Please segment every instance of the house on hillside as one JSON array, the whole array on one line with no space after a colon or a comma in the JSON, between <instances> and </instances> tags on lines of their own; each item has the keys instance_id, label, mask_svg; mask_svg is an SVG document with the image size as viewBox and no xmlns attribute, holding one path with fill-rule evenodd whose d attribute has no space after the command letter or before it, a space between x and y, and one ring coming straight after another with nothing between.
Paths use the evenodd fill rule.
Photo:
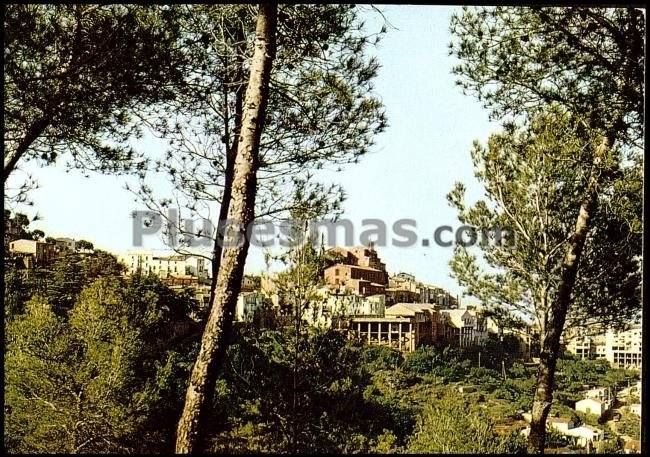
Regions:
<instances>
[{"instance_id":1,"label":"house on hillside","mask_svg":"<svg viewBox=\"0 0 650 457\"><path fill-rule=\"evenodd\" d=\"M575 445L586 447L591 444L594 445L600 441L604 440L604 431L601 429L587 425L582 425L578 427L570 428L565 434L572 439Z\"/></svg>"},{"instance_id":2,"label":"house on hillside","mask_svg":"<svg viewBox=\"0 0 650 457\"><path fill-rule=\"evenodd\" d=\"M576 426L573 420L569 418L557 417L549 417L547 420L547 427L552 428L564 436L568 437L574 444L583 447L592 446L604 439L604 431L598 428L586 425ZM523 416L527 423L531 421L531 413L524 413ZM520 432L526 436L530 433L530 427L526 427Z\"/></svg>"},{"instance_id":3,"label":"house on hillside","mask_svg":"<svg viewBox=\"0 0 650 457\"><path fill-rule=\"evenodd\" d=\"M19 259L22 261L23 267L29 269L38 266L45 265L56 257L58 251L54 244L34 240L22 239L9 242L9 251L14 257Z\"/></svg>"},{"instance_id":4,"label":"house on hillside","mask_svg":"<svg viewBox=\"0 0 650 457\"><path fill-rule=\"evenodd\" d=\"M265 305L266 301L265 295L258 291L253 291L251 292L241 292L237 299L235 315L235 320L238 322L250 322L253 318L256 312Z\"/></svg>"},{"instance_id":5,"label":"house on hillside","mask_svg":"<svg viewBox=\"0 0 650 457\"><path fill-rule=\"evenodd\" d=\"M348 327L349 336L372 345L384 345L398 350L404 352L414 352L421 339L421 335L418 331L419 327L414 317L398 317L394 316L378 317L373 317L361 316L351 318Z\"/></svg>"},{"instance_id":6,"label":"house on hillside","mask_svg":"<svg viewBox=\"0 0 650 457\"><path fill-rule=\"evenodd\" d=\"M440 312L445 324L445 330L444 335L447 342L463 347L479 344L488 337L484 321L477 312L467 309L442 309Z\"/></svg>"},{"instance_id":7,"label":"house on hillside","mask_svg":"<svg viewBox=\"0 0 650 457\"><path fill-rule=\"evenodd\" d=\"M583 393L585 398L597 399L607 401L610 399L609 389L605 387L599 387L597 388L593 388L588 390Z\"/></svg>"},{"instance_id":8,"label":"house on hillside","mask_svg":"<svg viewBox=\"0 0 650 457\"><path fill-rule=\"evenodd\" d=\"M611 405L610 402L603 400L595 398L586 398L576 402L574 410L587 414L594 414L600 418L608 411Z\"/></svg>"},{"instance_id":9,"label":"house on hillside","mask_svg":"<svg viewBox=\"0 0 650 457\"><path fill-rule=\"evenodd\" d=\"M567 432L575 427L575 424L573 420L569 418L559 417L549 417L547 420L547 425L549 425L554 429L563 434L567 434Z\"/></svg>"}]
</instances>

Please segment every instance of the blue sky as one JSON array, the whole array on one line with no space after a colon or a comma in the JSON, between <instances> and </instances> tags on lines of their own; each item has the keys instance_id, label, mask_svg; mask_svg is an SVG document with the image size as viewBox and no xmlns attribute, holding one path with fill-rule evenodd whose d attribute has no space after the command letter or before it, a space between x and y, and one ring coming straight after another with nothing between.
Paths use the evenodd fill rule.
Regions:
<instances>
[{"instance_id":1,"label":"blue sky","mask_svg":"<svg viewBox=\"0 0 650 457\"><path fill-rule=\"evenodd\" d=\"M465 96L455 84L451 70L455 60L447 54L449 18L456 7L434 6L383 6L387 20L398 30L390 29L375 52L382 65L375 87L386 108L389 128L376 139L374 150L357 165L350 165L341 172L320 174L320 178L341 184L347 193L343 217L352 220L357 228L363 218L383 219L389 227L399 218L416 219L418 236L431 238L434 229L441 225L459 226L455 213L444 198L456 181L465 182L470 198L480 197L482 192L473 175L470 151L473 140L485 141L499 126L488 121L488 113L473 97ZM31 162L22 166L39 181L39 188L30 195L35 207L23 210L32 216L36 210L43 219L32 224L53 236L68 236L90 240L98 247L115 252L127 251L132 245L132 220L129 215L133 210L144 209L124 187L127 177L94 175L87 178L77 171L66 173L64 164L42 168ZM418 279L444 287L457 294L463 291L449 275L449 264L452 248L418 246L408 248L389 246L378 250L390 273L405 271L416 275ZM252 248L246 267L247 272L264 271L263 252L258 248ZM165 145L148 138L137 145L145 151L155 153L162 151ZM371 31L380 29L383 20L376 14L368 13L367 29ZM145 237L145 247L162 248L162 244L157 237Z\"/></svg>"}]
</instances>

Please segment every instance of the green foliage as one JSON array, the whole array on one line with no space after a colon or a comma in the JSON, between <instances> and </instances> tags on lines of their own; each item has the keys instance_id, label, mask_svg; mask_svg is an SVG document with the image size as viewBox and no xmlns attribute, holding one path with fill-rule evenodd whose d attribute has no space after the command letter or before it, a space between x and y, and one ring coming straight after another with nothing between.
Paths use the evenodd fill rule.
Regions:
<instances>
[{"instance_id":1,"label":"green foliage","mask_svg":"<svg viewBox=\"0 0 650 457\"><path fill-rule=\"evenodd\" d=\"M93 242L92 244L91 242L84 240L80 240L76 242L76 246L78 249L87 250L93 250L94 248Z\"/></svg>"},{"instance_id":2,"label":"green foliage","mask_svg":"<svg viewBox=\"0 0 650 457\"><path fill-rule=\"evenodd\" d=\"M465 357L469 358L475 363L479 364L479 352L480 354L480 366L501 372L503 363L507 369L513 364L519 353L519 340L515 335L507 334L501 338L491 335L480 345L471 346L464 349Z\"/></svg>"},{"instance_id":3,"label":"green foliage","mask_svg":"<svg viewBox=\"0 0 650 457\"><path fill-rule=\"evenodd\" d=\"M184 304L169 291L166 299L155 292L164 286L158 284L148 289L145 284L126 282L114 277L103 277L82 289L68 315L59 316L45 298L37 295L27 302L24 313L16 316L7 324L7 350L5 362L5 441L10 452L131 452L169 450L186 378L197 337L183 339L177 336L175 330L181 322L172 310L186 308Z\"/></svg>"},{"instance_id":4,"label":"green foliage","mask_svg":"<svg viewBox=\"0 0 650 457\"><path fill-rule=\"evenodd\" d=\"M564 447L570 444L569 438L563 434L559 431L552 427L547 427L546 436L546 446L549 448L560 447Z\"/></svg>"},{"instance_id":5,"label":"green foliage","mask_svg":"<svg viewBox=\"0 0 650 457\"><path fill-rule=\"evenodd\" d=\"M30 294L24 272L19 269L10 262L6 262L4 268L4 316L5 322L14 315L23 313L25 304L30 299Z\"/></svg>"},{"instance_id":6,"label":"green foliage","mask_svg":"<svg viewBox=\"0 0 650 457\"><path fill-rule=\"evenodd\" d=\"M442 355L434 346L421 346L411 353L407 354L404 363L404 369L418 374L433 373L434 371L439 369L442 364Z\"/></svg>"},{"instance_id":7,"label":"green foliage","mask_svg":"<svg viewBox=\"0 0 650 457\"><path fill-rule=\"evenodd\" d=\"M466 8L452 17L450 28L454 38L450 44L450 52L462 61L453 71L459 76L458 83L465 92L475 95L489 108L495 118L500 119L509 114L533 113L553 103L561 104L565 109L585 117L591 129L615 129L618 133L617 137L630 146L641 141L643 137L645 15L641 9L631 8L553 7L529 8L509 7L495 7Z\"/></svg>"},{"instance_id":8,"label":"green foliage","mask_svg":"<svg viewBox=\"0 0 650 457\"><path fill-rule=\"evenodd\" d=\"M363 349L361 356L361 361L367 370L372 373L381 370L394 370L402 366L404 359L402 353L392 348L385 346L368 346Z\"/></svg>"},{"instance_id":9,"label":"green foliage","mask_svg":"<svg viewBox=\"0 0 650 457\"><path fill-rule=\"evenodd\" d=\"M366 397L363 392L370 381L370 376L359 363L360 348L347 344L344 335L333 331L295 336L291 327L275 331L265 330L259 332L243 329L228 350L228 363L216 400L221 411L227 404L228 418L221 430L210 438L212 452L368 452L372 447L391 448L394 442L390 436L400 436L387 405ZM219 421L220 414L213 419Z\"/></svg>"},{"instance_id":10,"label":"green foliage","mask_svg":"<svg viewBox=\"0 0 650 457\"><path fill-rule=\"evenodd\" d=\"M622 443L618 439L614 438L616 439L611 439L602 441L598 443L596 449L596 453L601 454L616 454L620 453L623 449Z\"/></svg>"},{"instance_id":11,"label":"green foliage","mask_svg":"<svg viewBox=\"0 0 650 457\"><path fill-rule=\"evenodd\" d=\"M416 431L408 445L408 451L414 453L513 453L525 449L523 441L512 437L502 437L495 434L492 429L493 425L489 417L482 411L473 407L454 391L449 391L426 406L419 419Z\"/></svg>"},{"instance_id":12,"label":"green foliage","mask_svg":"<svg viewBox=\"0 0 650 457\"><path fill-rule=\"evenodd\" d=\"M453 382L462 380L469 372L472 362L464 350L452 346L448 346L441 348L426 345L418 348L413 352L407 355L403 366L406 371L411 373L420 375L425 374L430 374L435 376L446 382Z\"/></svg>"},{"instance_id":13,"label":"green foliage","mask_svg":"<svg viewBox=\"0 0 650 457\"><path fill-rule=\"evenodd\" d=\"M256 204L257 218L283 219L294 209L309 206L317 208L321 213L338 213L343 196L341 186L316 180L313 171L327 167L338 168L359 161L370 149L377 134L385 130L387 123L383 107L372 86L380 65L369 51L383 33L365 30L358 8L347 5L280 5L278 15L278 51L273 66L265 127L261 137ZM251 52L255 27L255 12L247 5L197 5L188 8L188 19L184 25L184 52L192 56L193 66L187 75L189 88L175 104L154 123L157 134L169 140L171 146L164 156L155 161L156 171L168 176L186 210L184 217L209 216L204 208L223 200L228 179L229 153L236 146L240 117L238 109L248 76L246 58ZM159 211L172 202L153 193L143 173L138 195L149 208Z\"/></svg>"},{"instance_id":14,"label":"green foliage","mask_svg":"<svg viewBox=\"0 0 650 457\"><path fill-rule=\"evenodd\" d=\"M523 440L516 432L495 435L492 424L509 424L519 410L530 410L534 385L534 370L514 363L503 381L500 371L476 366L473 352L450 348L423 347L405 357L391 348L356 345L337 332L299 331L290 326L267 331L245 326L235 333L227 358L227 363L216 387L208 419L211 426L207 447L215 452L305 452L372 453L433 452L521 452ZM36 452L68 451L82 444L87 452L154 452L170 450L187 378L195 354L198 332L185 317L195 305L189 297L173 293L153 277L132 277L127 283L115 277L102 277L82 290L69 314L58 316L46 300L35 296L27 305L27 310L9 322L5 390L8 409L5 418L5 440L9 449ZM565 395L563 373L576 384L589 380L600 383L614 372L598 361L561 360L556 396ZM476 386L479 392L461 395L451 383L457 381ZM555 402L552 412L571 418L573 405ZM74 434L68 434L63 427L90 415ZM460 418L458 424L443 421L442 417ZM558 436L554 445L564 445L564 439ZM80 404L75 396L83 388Z\"/></svg>"},{"instance_id":15,"label":"green foliage","mask_svg":"<svg viewBox=\"0 0 650 457\"><path fill-rule=\"evenodd\" d=\"M372 444L370 452L380 454L386 454L399 453L399 448L397 445L397 437L393 433L388 430L384 430L384 432L380 435L377 438Z\"/></svg>"},{"instance_id":16,"label":"green foliage","mask_svg":"<svg viewBox=\"0 0 650 457\"><path fill-rule=\"evenodd\" d=\"M583 393L585 386L602 387L610 388L612 393L627 385L628 380L637 380L638 374L622 369L612 368L606 360L602 359L593 360L564 357L558 361L556 380L558 391L555 398L560 401L571 406L574 402L583 398Z\"/></svg>"},{"instance_id":17,"label":"green foliage","mask_svg":"<svg viewBox=\"0 0 650 457\"><path fill-rule=\"evenodd\" d=\"M91 253L85 254L69 251L63 251L47 266L37 267L29 271L11 273L15 275L22 275L21 283L7 283L5 290L5 296L20 297L20 301L38 292L46 299L55 313L63 315L72 308L81 291L95 280L104 277L119 277L126 268L111 254L100 250L96 250ZM21 302L17 302L15 308L18 313L22 306Z\"/></svg>"},{"instance_id":18,"label":"green foliage","mask_svg":"<svg viewBox=\"0 0 650 457\"><path fill-rule=\"evenodd\" d=\"M487 267L479 266L478 255L468 248L458 245L451 263L453 273L470 294L479 298L490 308L503 308L525 314L539 322L545 322L545 314L554 302L567 237L573 230L592 162L588 156L595 140L570 114L555 106L543 111L524 128L508 125L502 133L491 136L486 147L476 143L472 152L477 178L485 187L487 198L467 207L464 201L464 186L459 182L447 198L457 210L461 221L490 236L489 242L478 247ZM617 178L602 185L601 204L593 218L593 228L586 242L569 312L569 325L597 322L622 325L638 316L640 300L640 271L638 262L640 233L635 233L611 211L622 199L615 195ZM609 158L611 163L603 168L603 175L621 162L620 150L614 150ZM621 225L622 237L608 237L600 232L610 226ZM509 235L505 241L498 241L495 229L505 230ZM632 174L622 173L621 179L631 179ZM642 208L638 205L636 216L640 220ZM618 277L616 288L609 283Z\"/></svg>"},{"instance_id":19,"label":"green foliage","mask_svg":"<svg viewBox=\"0 0 650 457\"><path fill-rule=\"evenodd\" d=\"M174 83L182 80L184 57L177 46L180 9L172 6L112 5L39 5L13 4L7 6L5 14L4 105L5 158L26 152L25 158L37 158L50 163L63 151L69 151L78 165L114 171L130 166L135 153L127 144L128 137L139 131L131 117L136 109L141 109L175 97Z\"/></svg>"},{"instance_id":20,"label":"green foliage","mask_svg":"<svg viewBox=\"0 0 650 457\"><path fill-rule=\"evenodd\" d=\"M19 239L36 239L34 233L37 232L43 233L40 230L36 231L29 231L29 225L32 221L23 213L13 213L8 209L4 209L4 252L5 258L8 254L9 242Z\"/></svg>"},{"instance_id":21,"label":"green foliage","mask_svg":"<svg viewBox=\"0 0 650 457\"><path fill-rule=\"evenodd\" d=\"M577 412L576 410L575 414L579 419L581 423L592 426L599 426L600 424L599 419L601 418L596 414Z\"/></svg>"},{"instance_id":22,"label":"green foliage","mask_svg":"<svg viewBox=\"0 0 650 457\"><path fill-rule=\"evenodd\" d=\"M640 440L641 424L641 419L635 414L624 409L621 412L621 418L617 424L616 423L616 428L619 433L629 436L633 439Z\"/></svg>"}]
</instances>

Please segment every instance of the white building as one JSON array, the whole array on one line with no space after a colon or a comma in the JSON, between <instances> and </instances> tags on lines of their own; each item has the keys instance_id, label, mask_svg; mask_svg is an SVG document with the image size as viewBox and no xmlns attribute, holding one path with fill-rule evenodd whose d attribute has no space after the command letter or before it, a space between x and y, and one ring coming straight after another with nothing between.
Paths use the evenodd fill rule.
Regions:
<instances>
[{"instance_id":1,"label":"white building","mask_svg":"<svg viewBox=\"0 0 650 457\"><path fill-rule=\"evenodd\" d=\"M604 431L601 429L587 425L581 425L581 426L568 429L565 434L565 435L573 438L574 443L578 445L586 448L589 444L594 445L600 441L604 440Z\"/></svg>"},{"instance_id":2,"label":"white building","mask_svg":"<svg viewBox=\"0 0 650 457\"><path fill-rule=\"evenodd\" d=\"M55 245L49 243L33 240L19 239L9 243L9 252L16 257L22 257L25 267L31 268L35 265L42 265L52 260L58 254Z\"/></svg>"},{"instance_id":3,"label":"white building","mask_svg":"<svg viewBox=\"0 0 650 457\"><path fill-rule=\"evenodd\" d=\"M592 358L595 348L592 343L592 338L588 336L584 335L580 335L575 337L568 341L566 348L567 351L577 356L581 359L587 359Z\"/></svg>"},{"instance_id":4,"label":"white building","mask_svg":"<svg viewBox=\"0 0 650 457\"><path fill-rule=\"evenodd\" d=\"M576 402L575 406L575 410L587 414L594 414L600 418L610 407L610 403L604 400L599 399L595 398L586 398Z\"/></svg>"},{"instance_id":5,"label":"white building","mask_svg":"<svg viewBox=\"0 0 650 457\"><path fill-rule=\"evenodd\" d=\"M584 397L590 399L597 399L607 401L609 401L611 396L610 393L610 389L605 387L599 387L593 388L588 390L584 392Z\"/></svg>"},{"instance_id":6,"label":"white building","mask_svg":"<svg viewBox=\"0 0 650 457\"><path fill-rule=\"evenodd\" d=\"M618 331L608 330L602 334L593 336L582 334L579 332L566 340L566 351L576 355L581 358L605 358L613 367L622 368L641 369L642 355L642 332L640 326L635 326L630 329L625 331Z\"/></svg>"},{"instance_id":7,"label":"white building","mask_svg":"<svg viewBox=\"0 0 650 457\"><path fill-rule=\"evenodd\" d=\"M632 404L628 407L630 411L640 417L641 417L641 404L639 403L634 403L636 404Z\"/></svg>"},{"instance_id":8,"label":"white building","mask_svg":"<svg viewBox=\"0 0 650 457\"><path fill-rule=\"evenodd\" d=\"M235 314L235 320L238 322L250 322L255 314L256 311L263 307L266 302L265 296L260 291L255 291L251 292L244 292L240 293L237 299Z\"/></svg>"},{"instance_id":9,"label":"white building","mask_svg":"<svg viewBox=\"0 0 650 457\"><path fill-rule=\"evenodd\" d=\"M593 446L604 439L604 431L598 428L586 425L576 427L573 421L569 418L555 417L549 417L547 420L547 426L555 430L566 437L570 437L575 444L584 447L591 445ZM531 413L524 413L523 416L527 423L531 421ZM530 433L530 427L525 427L520 433L526 436Z\"/></svg>"},{"instance_id":10,"label":"white building","mask_svg":"<svg viewBox=\"0 0 650 457\"><path fill-rule=\"evenodd\" d=\"M569 430L574 428L575 424L572 419L560 417L549 417L547 420L547 426L549 426L563 434L567 434Z\"/></svg>"},{"instance_id":11,"label":"white building","mask_svg":"<svg viewBox=\"0 0 650 457\"><path fill-rule=\"evenodd\" d=\"M139 271L145 274L151 273L163 279L173 276L191 276L204 279L208 277L207 261L204 257L186 254L161 255L149 250L143 251L131 251L119 257L119 260L126 265L128 274L134 274Z\"/></svg>"},{"instance_id":12,"label":"white building","mask_svg":"<svg viewBox=\"0 0 650 457\"><path fill-rule=\"evenodd\" d=\"M57 237L59 238L55 238L55 244L59 247L67 249L71 251L75 251L76 249L76 240L73 239L68 237Z\"/></svg>"},{"instance_id":13,"label":"white building","mask_svg":"<svg viewBox=\"0 0 650 457\"><path fill-rule=\"evenodd\" d=\"M613 366L621 368L634 368L641 369L642 355L642 334L641 327L638 326L622 332L607 331L605 337L606 342L605 357Z\"/></svg>"},{"instance_id":14,"label":"white building","mask_svg":"<svg viewBox=\"0 0 650 457\"><path fill-rule=\"evenodd\" d=\"M315 294L320 298L310 301L308 306L303 313L303 317L307 323L314 326L321 327L330 327L339 318L366 316L373 316L380 317L384 316L385 310L385 295L379 294L366 296L350 293L334 293L329 288L325 287L318 290Z\"/></svg>"}]
</instances>

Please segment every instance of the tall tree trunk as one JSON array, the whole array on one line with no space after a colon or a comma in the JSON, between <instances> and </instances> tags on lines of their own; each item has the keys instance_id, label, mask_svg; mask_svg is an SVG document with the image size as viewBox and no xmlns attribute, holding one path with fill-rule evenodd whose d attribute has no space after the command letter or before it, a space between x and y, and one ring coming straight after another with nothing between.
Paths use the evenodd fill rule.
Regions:
<instances>
[{"instance_id":1,"label":"tall tree trunk","mask_svg":"<svg viewBox=\"0 0 650 457\"><path fill-rule=\"evenodd\" d=\"M597 207L598 195L598 189L600 182L601 166L610 149L612 141L608 136L604 136L601 142L596 148L592 167L587 185L573 232L569 239L561 268L560 281L555 299L546 313L544 325L541 331L541 345L540 360L537 375L537 383L532 406L530 430L528 441L528 452L533 453L544 453L546 434L546 423L553 399L554 380L561 336L563 331L577 274L578 267L590 226L590 219Z\"/></svg>"},{"instance_id":2,"label":"tall tree trunk","mask_svg":"<svg viewBox=\"0 0 650 457\"><path fill-rule=\"evenodd\" d=\"M237 297L239 292L249 245L246 231L254 216L259 146L268 98L270 75L275 52L277 17L277 4L261 3L257 17L255 49L251 64L242 117L242 124L235 161L231 200L227 219L238 222L239 226L228 232L237 234L239 243L224 248L217 279L214 304L210 311L204 331L199 352L191 374L183 412L177 428L176 453L188 453L200 451L203 427L202 418L213 392L218 369L222 362L231 328Z\"/></svg>"},{"instance_id":3,"label":"tall tree trunk","mask_svg":"<svg viewBox=\"0 0 650 457\"><path fill-rule=\"evenodd\" d=\"M221 263L221 259L223 248L223 231L221 225L227 220L232 194L232 187L233 183L234 167L241 129L244 89L242 84L235 89L235 109L234 118L233 141L230 146L227 142L225 175L224 190L220 207L217 224L217 230L215 236L211 264L211 272L212 276L209 296L208 309L212 309L215 300L217 279ZM237 71L234 81L240 81L243 77L243 58L244 52L241 43L236 43L237 55L236 59ZM227 98L228 90L226 82L224 87L226 110L228 101ZM240 41L244 40L242 31L238 28L238 32L237 37ZM228 117L226 116L226 128L227 130ZM226 135L227 141L229 143L229 135Z\"/></svg>"}]
</instances>

